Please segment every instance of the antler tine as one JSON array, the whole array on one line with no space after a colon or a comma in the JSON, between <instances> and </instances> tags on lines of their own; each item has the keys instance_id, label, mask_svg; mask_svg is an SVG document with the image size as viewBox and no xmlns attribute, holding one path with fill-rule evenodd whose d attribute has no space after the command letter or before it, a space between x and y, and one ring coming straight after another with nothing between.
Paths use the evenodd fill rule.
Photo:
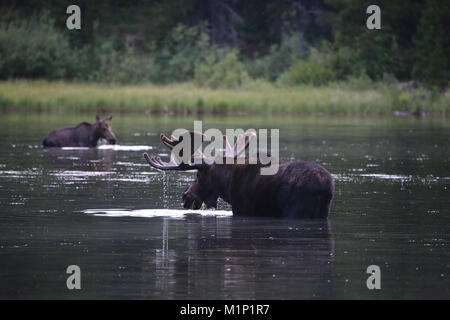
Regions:
<instances>
[{"instance_id":1,"label":"antler tine","mask_svg":"<svg viewBox=\"0 0 450 320\"><path fill-rule=\"evenodd\" d=\"M234 155L235 159L237 157L243 152L247 149L252 139L256 138L256 134L253 132L249 132L244 134L239 135L239 136L234 146ZM244 137L244 146L238 149L239 139L243 138L241 137Z\"/></svg>"},{"instance_id":2,"label":"antler tine","mask_svg":"<svg viewBox=\"0 0 450 320\"><path fill-rule=\"evenodd\" d=\"M164 145L168 148L172 150L177 143L179 143L179 139L178 141L176 141L173 139L168 138L164 133L161 133L160 136L160 138Z\"/></svg>"},{"instance_id":3,"label":"antler tine","mask_svg":"<svg viewBox=\"0 0 450 320\"><path fill-rule=\"evenodd\" d=\"M199 169L201 165L194 165L182 163L179 164L175 163L173 159L169 162L168 163L164 162L158 156L157 158L151 157L146 153L144 153L144 157L149 164L151 166L158 169L163 170L181 170L179 171L188 170L194 170Z\"/></svg>"},{"instance_id":4,"label":"antler tine","mask_svg":"<svg viewBox=\"0 0 450 320\"><path fill-rule=\"evenodd\" d=\"M223 143L224 157L234 157L234 150L229 141L227 136L225 135L223 135Z\"/></svg>"},{"instance_id":5,"label":"antler tine","mask_svg":"<svg viewBox=\"0 0 450 320\"><path fill-rule=\"evenodd\" d=\"M226 135L224 135L223 138L223 147L225 150L229 150L233 148L232 147L230 144L228 139Z\"/></svg>"},{"instance_id":6,"label":"antler tine","mask_svg":"<svg viewBox=\"0 0 450 320\"><path fill-rule=\"evenodd\" d=\"M171 138L168 137L163 133L160 134L160 138L162 142L165 146L171 150L177 145L181 142L183 141L184 137L187 133L190 135L190 153L191 161L195 154L203 159L203 155L201 151L201 144L204 140L205 136L203 133L192 131L187 131L177 139L176 138L172 136ZM195 137L200 135L200 139L196 139ZM182 150L179 156L183 156ZM197 145L199 140L200 141L200 145Z\"/></svg>"},{"instance_id":7,"label":"antler tine","mask_svg":"<svg viewBox=\"0 0 450 320\"><path fill-rule=\"evenodd\" d=\"M160 157L156 157L155 161L159 164L161 165L165 165L164 164L161 159Z\"/></svg>"}]
</instances>

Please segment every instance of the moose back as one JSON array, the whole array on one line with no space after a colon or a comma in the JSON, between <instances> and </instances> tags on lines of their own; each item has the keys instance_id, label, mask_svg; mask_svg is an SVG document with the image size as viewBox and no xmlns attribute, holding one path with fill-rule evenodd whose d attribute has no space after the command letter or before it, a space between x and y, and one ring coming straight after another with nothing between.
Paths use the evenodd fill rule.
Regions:
<instances>
[{"instance_id":1,"label":"moose back","mask_svg":"<svg viewBox=\"0 0 450 320\"><path fill-rule=\"evenodd\" d=\"M54 130L47 135L43 141L44 148L51 147L96 147L99 139L102 138L106 139L111 144L116 144L116 138L114 134L111 130L110 124L112 117L112 115L102 121L97 115L96 122L92 124L85 122L83 122L74 127L70 127Z\"/></svg>"}]
</instances>

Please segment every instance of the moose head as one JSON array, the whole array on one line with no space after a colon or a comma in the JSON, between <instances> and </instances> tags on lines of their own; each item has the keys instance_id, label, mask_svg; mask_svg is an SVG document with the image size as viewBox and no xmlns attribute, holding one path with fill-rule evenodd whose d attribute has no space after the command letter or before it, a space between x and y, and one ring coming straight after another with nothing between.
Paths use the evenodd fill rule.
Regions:
<instances>
[{"instance_id":1,"label":"moose head","mask_svg":"<svg viewBox=\"0 0 450 320\"><path fill-rule=\"evenodd\" d=\"M111 128L110 123L112 119L112 115L111 115L107 118L103 120L102 121L98 115L96 117L96 122L94 123L94 127L95 135L96 135L100 138L107 140L107 142L111 144L115 144L116 142L116 137L112 131Z\"/></svg>"}]
</instances>

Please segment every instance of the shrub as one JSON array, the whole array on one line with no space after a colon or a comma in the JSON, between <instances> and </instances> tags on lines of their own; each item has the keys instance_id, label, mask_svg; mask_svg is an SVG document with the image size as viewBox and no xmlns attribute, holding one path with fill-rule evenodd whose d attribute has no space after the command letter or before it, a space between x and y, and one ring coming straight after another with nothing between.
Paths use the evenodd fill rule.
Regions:
<instances>
[{"instance_id":1,"label":"shrub","mask_svg":"<svg viewBox=\"0 0 450 320\"><path fill-rule=\"evenodd\" d=\"M346 80L345 81L341 81L335 84L338 86L344 89L359 90L364 90L373 89L375 85L373 81L365 72L361 72L361 74L348 76Z\"/></svg>"},{"instance_id":2,"label":"shrub","mask_svg":"<svg viewBox=\"0 0 450 320\"><path fill-rule=\"evenodd\" d=\"M77 59L80 52L70 47L68 40L62 33L57 31L54 26L54 20L50 18L47 12L27 20L19 20L6 24L0 25L0 78L26 77L29 78L46 78L53 79L66 77L70 78L77 75Z\"/></svg>"},{"instance_id":3,"label":"shrub","mask_svg":"<svg viewBox=\"0 0 450 320\"><path fill-rule=\"evenodd\" d=\"M198 26L189 27L182 25L176 26L164 41L163 47L155 56L155 62L160 67L159 82L167 83L168 82L180 82L192 80L194 76L196 65L214 52L218 55L220 50L210 45L209 37L205 31L205 26L202 24Z\"/></svg>"},{"instance_id":4,"label":"shrub","mask_svg":"<svg viewBox=\"0 0 450 320\"><path fill-rule=\"evenodd\" d=\"M89 78L90 80L113 83L127 83L150 82L156 80L158 76L158 69L150 55L138 55L135 51L133 47L128 47L123 50L119 50L115 49L111 41L104 41L95 52L95 57L97 61L97 67L92 73Z\"/></svg>"},{"instance_id":5,"label":"shrub","mask_svg":"<svg viewBox=\"0 0 450 320\"><path fill-rule=\"evenodd\" d=\"M306 84L313 85L317 86L324 85L336 79L334 72L332 70L321 65L309 58L310 59L304 60L298 60L296 64L289 70L287 75L282 75L284 80L280 80L280 82L283 81L288 84L293 85L297 85Z\"/></svg>"},{"instance_id":6,"label":"shrub","mask_svg":"<svg viewBox=\"0 0 450 320\"><path fill-rule=\"evenodd\" d=\"M427 0L426 7L422 14L414 41L415 49L413 74L414 78L422 82L431 88L433 86L444 87L448 85L450 78L450 74L449 70L450 64L450 42L448 39L448 29L446 32L446 20L450 12L449 6L442 6L437 0Z\"/></svg>"},{"instance_id":7,"label":"shrub","mask_svg":"<svg viewBox=\"0 0 450 320\"><path fill-rule=\"evenodd\" d=\"M221 59L215 55L209 55L206 60L196 66L194 82L198 85L213 88L236 88L240 87L249 80L249 77L242 62L239 61L236 52L232 51Z\"/></svg>"},{"instance_id":8,"label":"shrub","mask_svg":"<svg viewBox=\"0 0 450 320\"><path fill-rule=\"evenodd\" d=\"M272 45L268 54L262 57L245 62L246 69L249 75L254 79L262 79L273 82L299 58L304 58L307 53L307 48L305 43L300 35L297 34L289 36L285 36L282 41L281 45Z\"/></svg>"},{"instance_id":9,"label":"shrub","mask_svg":"<svg viewBox=\"0 0 450 320\"><path fill-rule=\"evenodd\" d=\"M361 75L366 73L363 65L357 55L355 51L348 47L342 46L337 48L327 41L323 41L319 47L310 49L309 58L316 63L330 69L335 73L336 79L340 80L344 80L350 77L360 77Z\"/></svg>"}]
</instances>

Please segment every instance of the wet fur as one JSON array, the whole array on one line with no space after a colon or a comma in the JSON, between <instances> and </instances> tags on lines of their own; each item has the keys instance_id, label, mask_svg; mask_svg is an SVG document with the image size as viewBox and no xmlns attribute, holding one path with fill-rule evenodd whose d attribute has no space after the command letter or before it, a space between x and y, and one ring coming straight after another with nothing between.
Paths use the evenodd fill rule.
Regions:
<instances>
[{"instance_id":1,"label":"wet fur","mask_svg":"<svg viewBox=\"0 0 450 320\"><path fill-rule=\"evenodd\" d=\"M103 137L100 131L100 127L99 122L92 124L85 122L83 122L74 127L64 128L52 131L47 135L43 141L43 145L45 148L52 147L96 147L99 139ZM115 136L111 132L113 140L110 141L115 144Z\"/></svg>"},{"instance_id":2,"label":"wet fur","mask_svg":"<svg viewBox=\"0 0 450 320\"><path fill-rule=\"evenodd\" d=\"M210 189L209 196L221 197L232 206L233 214L237 216L281 217L298 218L327 218L329 213L334 191L334 184L333 179L329 172L318 164L303 162L299 163L280 163L279 171L274 175L260 175L261 164L231 165L221 165L215 164L208 168L203 174L208 179L202 178L203 187L207 184Z\"/></svg>"}]
</instances>

